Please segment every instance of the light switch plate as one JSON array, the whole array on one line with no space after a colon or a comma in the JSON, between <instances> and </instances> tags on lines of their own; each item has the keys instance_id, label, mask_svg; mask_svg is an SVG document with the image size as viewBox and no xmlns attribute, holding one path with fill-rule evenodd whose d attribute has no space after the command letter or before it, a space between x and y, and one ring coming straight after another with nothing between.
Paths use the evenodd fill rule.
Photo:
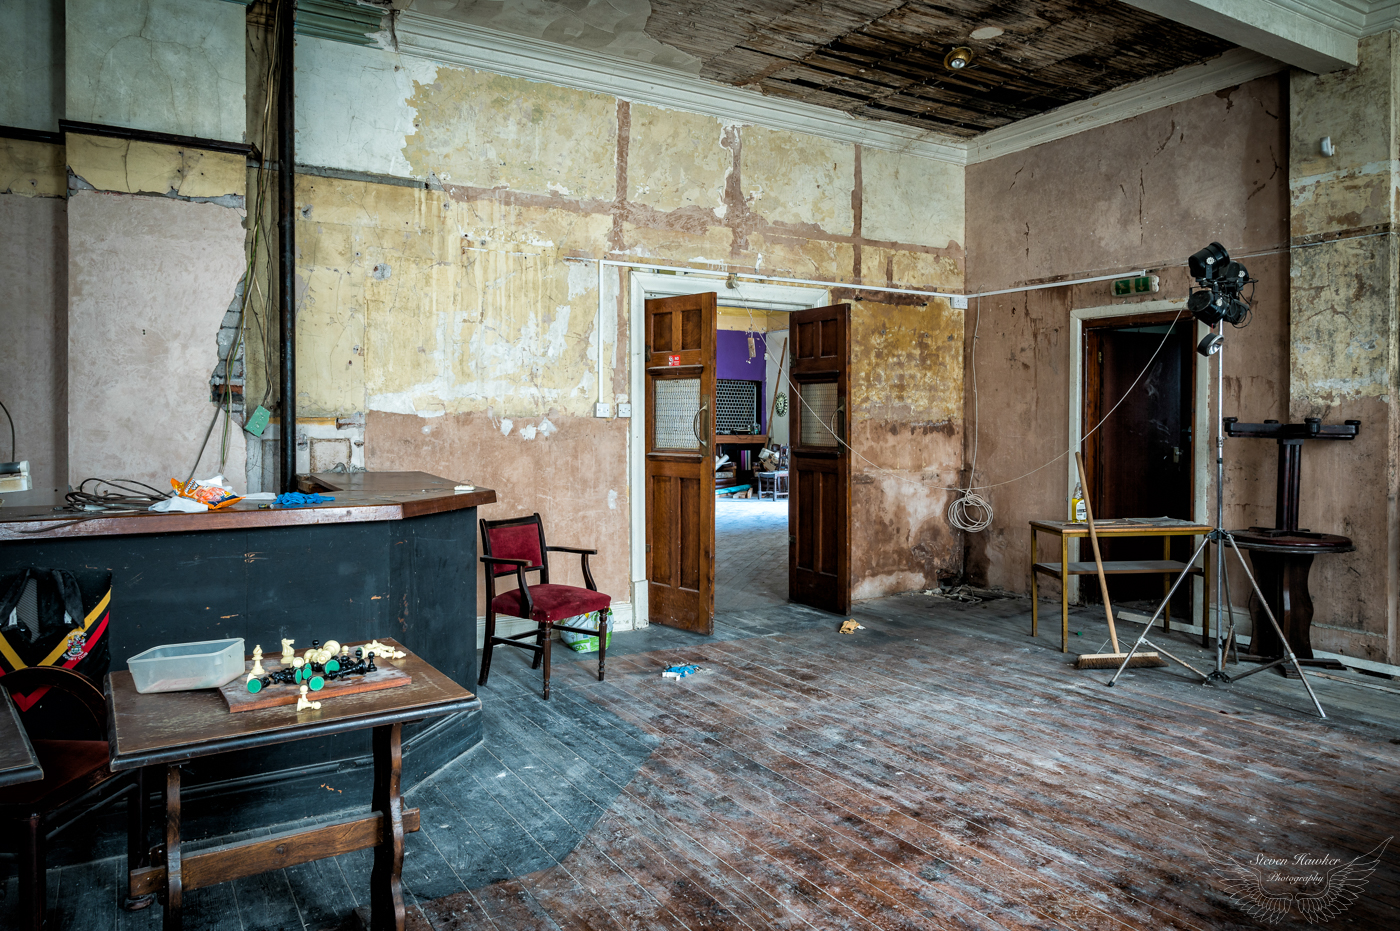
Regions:
<instances>
[{"instance_id":1,"label":"light switch plate","mask_svg":"<svg viewBox=\"0 0 1400 931\"><path fill-rule=\"evenodd\" d=\"M629 403L619 403L617 406L617 416L620 418L630 418L632 414L632 405Z\"/></svg>"},{"instance_id":2,"label":"light switch plate","mask_svg":"<svg viewBox=\"0 0 1400 931\"><path fill-rule=\"evenodd\" d=\"M595 404L595 417L600 418L610 418L612 415L612 405L608 403L599 402Z\"/></svg>"}]
</instances>

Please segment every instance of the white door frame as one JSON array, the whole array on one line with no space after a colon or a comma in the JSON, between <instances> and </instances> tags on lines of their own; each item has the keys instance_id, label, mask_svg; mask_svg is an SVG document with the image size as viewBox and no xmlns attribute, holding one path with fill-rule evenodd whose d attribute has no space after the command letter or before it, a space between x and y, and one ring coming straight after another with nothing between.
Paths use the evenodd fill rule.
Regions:
<instances>
[{"instance_id":1,"label":"white door frame","mask_svg":"<svg viewBox=\"0 0 1400 931\"><path fill-rule=\"evenodd\" d=\"M1084 431L1083 417L1084 399L1084 330L1086 321L1180 311L1184 319L1191 319L1184 299L1170 299L1131 304L1120 304L1076 309L1071 312L1069 347L1070 397L1068 415L1071 452L1080 448ZM1213 400L1208 364L1197 364L1195 368L1192 465L1193 483L1192 519L1199 523L1207 523L1209 476L1208 434ZM1065 502L1067 507L1078 479L1076 464L1072 455L1067 460ZM1195 328L1197 341L1210 331L1198 321ZM1070 594L1072 602L1079 604L1078 576ZM1078 560L1078 541L1072 539L1070 559ZM1197 601L1202 596L1201 579L1194 579Z\"/></svg>"},{"instance_id":2,"label":"white door frame","mask_svg":"<svg viewBox=\"0 0 1400 931\"><path fill-rule=\"evenodd\" d=\"M725 279L712 273L670 274L629 270L627 283L630 305L630 397L633 413L629 430L630 567L633 624L635 628L647 627L649 612L646 566L645 447L645 300L717 291L722 305L767 310L793 311L830 305L830 291L824 288L744 282L727 289Z\"/></svg>"}]
</instances>

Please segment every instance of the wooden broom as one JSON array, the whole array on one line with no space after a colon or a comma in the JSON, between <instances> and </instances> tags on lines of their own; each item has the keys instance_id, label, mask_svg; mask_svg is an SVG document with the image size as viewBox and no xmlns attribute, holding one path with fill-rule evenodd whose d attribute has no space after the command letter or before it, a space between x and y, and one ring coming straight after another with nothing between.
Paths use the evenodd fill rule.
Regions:
<instances>
[{"instance_id":1,"label":"wooden broom","mask_svg":"<svg viewBox=\"0 0 1400 931\"><path fill-rule=\"evenodd\" d=\"M1085 497L1084 501L1090 540L1096 566L1113 653L1107 654L1084 654L1079 656L1076 663L1078 669L1119 668L1126 657L1120 650L1092 510L1088 500L1088 483L1081 452L1075 451L1075 458L1081 486L1084 490ZM1155 652L1137 652L1132 657L1129 667L1148 667L1167 666L1166 662ZM1068 566L1062 568L1062 585L1068 581Z\"/></svg>"}]
</instances>

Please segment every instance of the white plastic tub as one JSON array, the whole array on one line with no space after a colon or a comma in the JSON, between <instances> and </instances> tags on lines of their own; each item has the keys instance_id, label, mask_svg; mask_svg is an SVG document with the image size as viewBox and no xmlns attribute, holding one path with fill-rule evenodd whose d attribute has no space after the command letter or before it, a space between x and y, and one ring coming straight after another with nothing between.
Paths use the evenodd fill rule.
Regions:
<instances>
[{"instance_id":1,"label":"white plastic tub","mask_svg":"<svg viewBox=\"0 0 1400 931\"><path fill-rule=\"evenodd\" d=\"M158 646L130 658L127 663L138 693L181 691L219 687L239 676L244 671L244 639L238 638Z\"/></svg>"}]
</instances>

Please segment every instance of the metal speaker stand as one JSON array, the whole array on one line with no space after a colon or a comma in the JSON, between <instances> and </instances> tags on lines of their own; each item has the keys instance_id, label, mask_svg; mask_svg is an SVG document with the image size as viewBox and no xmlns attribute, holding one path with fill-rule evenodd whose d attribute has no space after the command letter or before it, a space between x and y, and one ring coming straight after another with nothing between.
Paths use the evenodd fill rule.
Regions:
<instances>
[{"instance_id":1,"label":"metal speaker stand","mask_svg":"<svg viewBox=\"0 0 1400 931\"><path fill-rule=\"evenodd\" d=\"M1223 360L1223 339L1214 332L1201 343L1216 359L1216 391L1218 416L1216 487L1216 517L1213 531L1204 537L1182 571L1107 685L1112 687L1127 668L1134 654L1145 646L1184 666L1202 678L1203 684L1224 685L1285 663L1291 663L1321 718L1326 715L1232 534L1224 529L1223 513L1224 473ZM1210 542L1215 542L1216 614L1216 662L1213 671L1204 673L1148 640L1149 633L1182 583L1190 574L1196 559ZM1273 625L1285 654L1278 659L1232 677L1225 672L1226 653L1235 636L1235 622L1225 564L1225 544L1233 551L1269 621ZM1228 631L1222 620L1229 618Z\"/></svg>"}]
</instances>

